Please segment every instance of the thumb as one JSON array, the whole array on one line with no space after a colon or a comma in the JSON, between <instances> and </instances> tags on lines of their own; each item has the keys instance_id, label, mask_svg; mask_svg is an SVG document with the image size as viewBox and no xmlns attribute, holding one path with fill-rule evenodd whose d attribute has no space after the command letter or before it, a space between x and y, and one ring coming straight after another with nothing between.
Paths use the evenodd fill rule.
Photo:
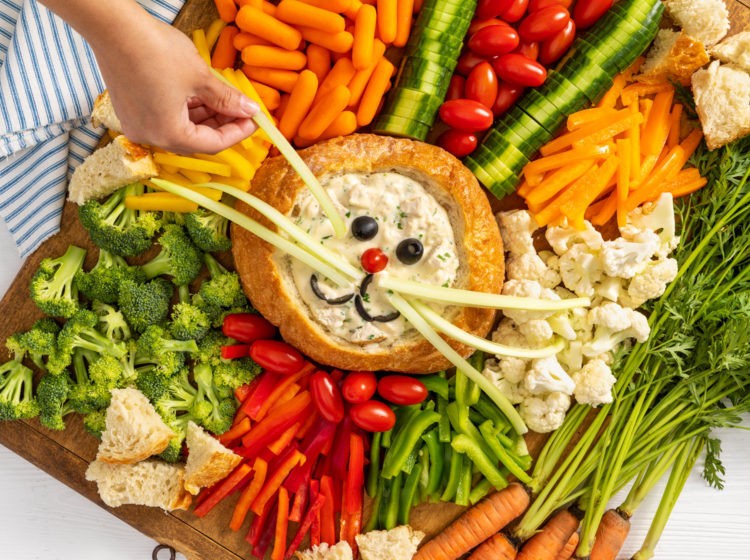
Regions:
<instances>
[{"instance_id":1,"label":"thumb","mask_svg":"<svg viewBox=\"0 0 750 560\"><path fill-rule=\"evenodd\" d=\"M246 96L236 89L225 84L212 75L207 82L198 93L198 96L203 103L220 114L237 118L248 118L253 116L259 112L260 108L257 103Z\"/></svg>"}]
</instances>

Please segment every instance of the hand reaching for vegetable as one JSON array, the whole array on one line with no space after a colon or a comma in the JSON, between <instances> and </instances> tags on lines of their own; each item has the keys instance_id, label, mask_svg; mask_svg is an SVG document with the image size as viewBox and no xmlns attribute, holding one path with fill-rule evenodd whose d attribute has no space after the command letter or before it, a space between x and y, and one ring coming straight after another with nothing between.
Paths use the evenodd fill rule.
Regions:
<instances>
[{"instance_id":1,"label":"hand reaching for vegetable","mask_svg":"<svg viewBox=\"0 0 750 560\"><path fill-rule=\"evenodd\" d=\"M215 153L229 147L250 135L256 128L251 118L259 109L257 104L213 76L189 39L176 29L153 18L132 0L114 0L106 3L95 0L40 0L66 20L87 39L95 54L125 135L135 142L155 145L176 153Z\"/></svg>"}]
</instances>

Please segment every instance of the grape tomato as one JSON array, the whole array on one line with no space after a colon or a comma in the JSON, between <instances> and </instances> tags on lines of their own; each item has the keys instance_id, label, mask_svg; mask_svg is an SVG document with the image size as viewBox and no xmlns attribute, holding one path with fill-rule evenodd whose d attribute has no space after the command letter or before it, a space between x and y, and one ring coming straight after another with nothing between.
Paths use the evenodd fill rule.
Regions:
<instances>
[{"instance_id":1,"label":"grape tomato","mask_svg":"<svg viewBox=\"0 0 750 560\"><path fill-rule=\"evenodd\" d=\"M474 132L486 130L492 125L493 117L491 110L475 100L467 99L460 99L445 102L440 108L439 112L441 120L451 127L460 130L470 132Z\"/></svg>"},{"instance_id":2,"label":"grape tomato","mask_svg":"<svg viewBox=\"0 0 750 560\"><path fill-rule=\"evenodd\" d=\"M573 11L573 18L578 29L585 29L593 25L605 13L609 10L613 3L613 0L578 0Z\"/></svg>"},{"instance_id":3,"label":"grape tomato","mask_svg":"<svg viewBox=\"0 0 750 560\"><path fill-rule=\"evenodd\" d=\"M344 378L341 391L344 399L349 402L355 404L364 402L370 400L376 391L377 385L377 380L375 376L372 372L366 372L351 372Z\"/></svg>"},{"instance_id":4,"label":"grape tomato","mask_svg":"<svg viewBox=\"0 0 750 560\"><path fill-rule=\"evenodd\" d=\"M518 46L519 40L519 36L515 29L509 26L490 26L479 30L469 38L467 45L472 52L484 56L499 56L511 52Z\"/></svg>"},{"instance_id":5,"label":"grape tomato","mask_svg":"<svg viewBox=\"0 0 750 560\"><path fill-rule=\"evenodd\" d=\"M416 378L404 375L388 375L380 379L378 383L378 394L383 398L391 403L406 406L421 403L427 398L428 392L424 384Z\"/></svg>"},{"instance_id":6,"label":"grape tomato","mask_svg":"<svg viewBox=\"0 0 750 560\"><path fill-rule=\"evenodd\" d=\"M516 101L520 98L524 91L522 86L515 85L504 82L500 82L498 88L498 93L495 103L492 108L493 114L496 118L505 113L508 109L514 105Z\"/></svg>"},{"instance_id":7,"label":"grape tomato","mask_svg":"<svg viewBox=\"0 0 750 560\"><path fill-rule=\"evenodd\" d=\"M482 62L489 61L491 62L492 58L490 57L481 56L471 51L468 51L460 56L457 62L456 71L459 74L467 77L473 68Z\"/></svg>"},{"instance_id":8,"label":"grape tomato","mask_svg":"<svg viewBox=\"0 0 750 560\"><path fill-rule=\"evenodd\" d=\"M254 341L251 345L249 354L251 358L263 368L273 373L285 375L297 373L304 365L304 359L301 353L290 345L280 341L262 339Z\"/></svg>"},{"instance_id":9,"label":"grape tomato","mask_svg":"<svg viewBox=\"0 0 750 560\"><path fill-rule=\"evenodd\" d=\"M249 343L259 339L267 339L274 338L277 333L276 327L263 317L261 315L249 313L235 313L225 316L222 326L222 330L225 335L240 342Z\"/></svg>"},{"instance_id":10,"label":"grape tomato","mask_svg":"<svg viewBox=\"0 0 750 560\"><path fill-rule=\"evenodd\" d=\"M494 70L489 62L482 62L473 69L466 80L465 89L466 98L480 102L488 108L492 107L495 101L497 94L498 81Z\"/></svg>"},{"instance_id":11,"label":"grape tomato","mask_svg":"<svg viewBox=\"0 0 750 560\"><path fill-rule=\"evenodd\" d=\"M446 96L446 101L463 98L466 96L465 92L465 88L466 78L458 74L454 74L451 79L448 88Z\"/></svg>"},{"instance_id":12,"label":"grape tomato","mask_svg":"<svg viewBox=\"0 0 750 560\"><path fill-rule=\"evenodd\" d=\"M507 26L509 25L505 22L501 20L494 18L482 19L474 19L471 24L467 32L467 36L470 37L476 32L486 27L502 25Z\"/></svg>"},{"instance_id":13,"label":"grape tomato","mask_svg":"<svg viewBox=\"0 0 750 560\"><path fill-rule=\"evenodd\" d=\"M549 5L529 14L521 23L518 30L519 35L523 40L528 42L535 41L543 41L553 36L560 31L565 28L570 20L570 16L567 9L560 5Z\"/></svg>"},{"instance_id":14,"label":"grape tomato","mask_svg":"<svg viewBox=\"0 0 750 560\"><path fill-rule=\"evenodd\" d=\"M456 157L461 158L473 152L476 148L478 144L478 137L473 133L453 129L449 129L441 134L438 140L438 145Z\"/></svg>"},{"instance_id":15,"label":"grape tomato","mask_svg":"<svg viewBox=\"0 0 750 560\"><path fill-rule=\"evenodd\" d=\"M330 422L337 423L343 419L344 415L344 406L340 390L329 374L324 371L318 370L310 377L310 390L313 402L321 416Z\"/></svg>"},{"instance_id":16,"label":"grape tomato","mask_svg":"<svg viewBox=\"0 0 750 560\"><path fill-rule=\"evenodd\" d=\"M501 19L509 23L514 23L518 21L526 14L529 0L514 0L500 15Z\"/></svg>"},{"instance_id":17,"label":"grape tomato","mask_svg":"<svg viewBox=\"0 0 750 560\"><path fill-rule=\"evenodd\" d=\"M532 60L537 60L539 52L540 46L539 42L531 42L521 41L518 46L513 52L520 54Z\"/></svg>"},{"instance_id":18,"label":"grape tomato","mask_svg":"<svg viewBox=\"0 0 750 560\"><path fill-rule=\"evenodd\" d=\"M369 400L352 406L349 413L351 418L355 425L369 432L385 432L392 428L395 424L395 413L385 404L378 401Z\"/></svg>"},{"instance_id":19,"label":"grape tomato","mask_svg":"<svg viewBox=\"0 0 750 560\"><path fill-rule=\"evenodd\" d=\"M542 42L538 61L547 66L551 65L561 58L570 48L575 38L576 32L576 26L574 20L570 19L566 27L550 38Z\"/></svg>"},{"instance_id":20,"label":"grape tomato","mask_svg":"<svg viewBox=\"0 0 750 560\"><path fill-rule=\"evenodd\" d=\"M513 0L479 0L477 4L476 13L477 17L483 19L494 18L506 10Z\"/></svg>"},{"instance_id":21,"label":"grape tomato","mask_svg":"<svg viewBox=\"0 0 750 560\"><path fill-rule=\"evenodd\" d=\"M544 83L546 76L546 69L542 65L519 54L515 53L510 53L497 58L493 63L493 66L499 79L511 84L528 87L536 87Z\"/></svg>"}]
</instances>

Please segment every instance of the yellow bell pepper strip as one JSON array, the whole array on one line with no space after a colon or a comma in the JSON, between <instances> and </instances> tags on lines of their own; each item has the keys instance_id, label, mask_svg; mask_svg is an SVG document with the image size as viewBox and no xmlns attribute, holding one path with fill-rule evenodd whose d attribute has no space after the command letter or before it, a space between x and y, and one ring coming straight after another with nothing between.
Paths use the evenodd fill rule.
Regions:
<instances>
[{"instance_id":1,"label":"yellow bell pepper strip","mask_svg":"<svg viewBox=\"0 0 750 560\"><path fill-rule=\"evenodd\" d=\"M125 207L129 209L144 211L159 211L183 213L195 212L198 208L197 204L183 198L172 195L168 193L150 193L151 196L142 195L140 196L129 196L125 198Z\"/></svg>"},{"instance_id":2,"label":"yellow bell pepper strip","mask_svg":"<svg viewBox=\"0 0 750 560\"><path fill-rule=\"evenodd\" d=\"M179 173L188 179L191 183L204 183L210 181L211 175L205 172L186 169L180 169Z\"/></svg>"},{"instance_id":3,"label":"yellow bell pepper strip","mask_svg":"<svg viewBox=\"0 0 750 560\"><path fill-rule=\"evenodd\" d=\"M210 49L207 43L206 35L203 29L195 29L192 34L192 39L195 46L199 54L209 67L211 63Z\"/></svg>"},{"instance_id":4,"label":"yellow bell pepper strip","mask_svg":"<svg viewBox=\"0 0 750 560\"><path fill-rule=\"evenodd\" d=\"M227 23L220 18L217 18L211 23L205 31L205 39L209 50L211 50L215 44L222 30L226 27Z\"/></svg>"},{"instance_id":5,"label":"yellow bell pepper strip","mask_svg":"<svg viewBox=\"0 0 750 560\"><path fill-rule=\"evenodd\" d=\"M231 176L231 167L227 164L222 164L197 158L165 153L155 153L153 157L156 163L161 164L171 165L181 169L186 169L200 171L225 177Z\"/></svg>"}]
</instances>

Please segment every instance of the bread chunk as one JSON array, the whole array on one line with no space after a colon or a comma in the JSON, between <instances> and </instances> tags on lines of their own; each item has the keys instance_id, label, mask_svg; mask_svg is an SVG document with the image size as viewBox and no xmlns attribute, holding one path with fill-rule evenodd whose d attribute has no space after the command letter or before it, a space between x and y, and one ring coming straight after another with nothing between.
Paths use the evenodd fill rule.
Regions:
<instances>
[{"instance_id":1,"label":"bread chunk","mask_svg":"<svg viewBox=\"0 0 750 560\"><path fill-rule=\"evenodd\" d=\"M731 63L741 68L747 72L750 72L750 31L743 31L728 38L716 45L711 49L710 54L724 63Z\"/></svg>"},{"instance_id":2,"label":"bread chunk","mask_svg":"<svg viewBox=\"0 0 750 560\"><path fill-rule=\"evenodd\" d=\"M162 452L167 446L171 438L176 436L165 423L148 400L139 390L132 388L112 390L112 400L106 412L106 426L97 455L97 460L104 463L119 464L132 464Z\"/></svg>"},{"instance_id":3,"label":"bread chunk","mask_svg":"<svg viewBox=\"0 0 750 560\"><path fill-rule=\"evenodd\" d=\"M352 550L349 544L345 541L341 541L331 547L326 543L322 543L309 550L296 552L295 557L299 560L352 560L353 556Z\"/></svg>"},{"instance_id":4,"label":"bread chunk","mask_svg":"<svg viewBox=\"0 0 750 560\"><path fill-rule=\"evenodd\" d=\"M419 544L424 537L424 533L413 530L409 525L402 525L387 531L373 531L355 536L362 560L411 560L416 553Z\"/></svg>"},{"instance_id":5,"label":"bread chunk","mask_svg":"<svg viewBox=\"0 0 750 560\"><path fill-rule=\"evenodd\" d=\"M90 200L101 198L128 184L151 178L158 174L158 169L149 151L141 145L131 142L125 136L119 135L109 144L91 154L75 169L68 186L68 199L80 205Z\"/></svg>"},{"instance_id":6,"label":"bread chunk","mask_svg":"<svg viewBox=\"0 0 750 560\"><path fill-rule=\"evenodd\" d=\"M723 0L664 0L666 10L672 20L690 36L707 46L711 46L721 40L727 33L730 27L728 10Z\"/></svg>"},{"instance_id":7,"label":"bread chunk","mask_svg":"<svg viewBox=\"0 0 750 560\"><path fill-rule=\"evenodd\" d=\"M114 110L108 90L105 90L96 98L92 112L92 123L96 126L104 126L109 130L117 133L122 134L122 125Z\"/></svg>"},{"instance_id":8,"label":"bread chunk","mask_svg":"<svg viewBox=\"0 0 750 560\"><path fill-rule=\"evenodd\" d=\"M210 486L226 477L241 462L242 458L229 450L213 437L191 420L187 427L186 441L189 452L185 472L185 489L193 495L197 495L201 488Z\"/></svg>"},{"instance_id":9,"label":"bread chunk","mask_svg":"<svg viewBox=\"0 0 750 560\"><path fill-rule=\"evenodd\" d=\"M131 465L113 465L95 461L90 464L85 474L86 480L96 482L99 494L104 503L112 508L127 504L131 504L162 508L167 511L178 509L187 510L193 498L183 487L184 465L172 464L157 460L147 460Z\"/></svg>"},{"instance_id":10,"label":"bread chunk","mask_svg":"<svg viewBox=\"0 0 750 560\"><path fill-rule=\"evenodd\" d=\"M741 69L730 65L721 65L717 59L711 63L707 69L701 69L693 74L692 85L696 106L696 110L699 116L708 148L713 150L729 143L750 133L750 75Z\"/></svg>"},{"instance_id":11,"label":"bread chunk","mask_svg":"<svg viewBox=\"0 0 750 560\"><path fill-rule=\"evenodd\" d=\"M637 81L648 82L659 82L673 79L684 85L689 85L692 74L698 69L709 62L709 57L702 43L690 37L683 32L677 32L667 29L662 29L657 34L653 44L646 55L646 59L641 69L641 74L637 77Z\"/></svg>"}]
</instances>

